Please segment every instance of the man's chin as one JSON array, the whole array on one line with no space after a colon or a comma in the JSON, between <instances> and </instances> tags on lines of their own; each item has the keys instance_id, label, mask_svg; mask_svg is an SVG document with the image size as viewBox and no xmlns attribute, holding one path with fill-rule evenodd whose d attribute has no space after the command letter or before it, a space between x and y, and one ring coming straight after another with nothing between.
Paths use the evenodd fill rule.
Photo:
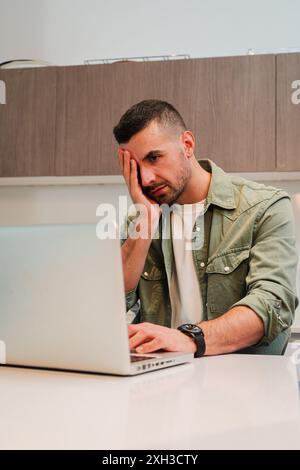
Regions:
<instances>
[{"instance_id":1,"label":"man's chin","mask_svg":"<svg viewBox=\"0 0 300 470\"><path fill-rule=\"evenodd\" d=\"M169 187L168 187L165 193L156 196L152 195L150 196L152 200L153 200L158 204L160 205L165 204L170 206L176 202L181 193L177 193L172 189Z\"/></svg>"},{"instance_id":2,"label":"man's chin","mask_svg":"<svg viewBox=\"0 0 300 470\"><path fill-rule=\"evenodd\" d=\"M165 194L160 196L159 196L155 198L155 201L160 205L165 204L170 206L175 203L175 202L177 198L174 199L174 195L173 197L169 195Z\"/></svg>"}]
</instances>

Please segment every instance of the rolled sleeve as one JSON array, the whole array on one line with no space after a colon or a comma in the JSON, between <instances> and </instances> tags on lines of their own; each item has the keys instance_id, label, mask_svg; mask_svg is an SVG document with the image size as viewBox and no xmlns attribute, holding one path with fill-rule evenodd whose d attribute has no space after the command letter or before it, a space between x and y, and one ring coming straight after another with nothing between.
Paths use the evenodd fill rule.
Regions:
<instances>
[{"instance_id":1,"label":"rolled sleeve","mask_svg":"<svg viewBox=\"0 0 300 470\"><path fill-rule=\"evenodd\" d=\"M250 308L262 319L264 326L264 335L259 344L269 344L283 331L289 328L293 321L296 308L298 304L298 299L296 293L296 280L297 258L293 213L290 198L286 193L281 192L272 198L274 200L264 204L258 213L254 230L254 236L249 258L249 269L246 279L246 296L232 306L244 305Z\"/></svg>"},{"instance_id":2,"label":"rolled sleeve","mask_svg":"<svg viewBox=\"0 0 300 470\"><path fill-rule=\"evenodd\" d=\"M127 293L125 297L126 297L126 309L127 311L133 308L133 306L137 303L138 299L138 295L137 294L136 289Z\"/></svg>"}]
</instances>

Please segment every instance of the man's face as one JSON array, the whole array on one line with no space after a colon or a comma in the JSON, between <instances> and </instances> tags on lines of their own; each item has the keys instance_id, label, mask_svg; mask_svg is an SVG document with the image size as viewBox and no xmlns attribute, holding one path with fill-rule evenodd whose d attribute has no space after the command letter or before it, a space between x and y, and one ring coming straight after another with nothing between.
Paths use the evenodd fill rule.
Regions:
<instances>
[{"instance_id":1,"label":"man's face","mask_svg":"<svg viewBox=\"0 0 300 470\"><path fill-rule=\"evenodd\" d=\"M173 204L180 196L184 192L191 175L190 163L186 153L182 137L179 130L174 130L159 126L154 120L144 129L133 136L127 144L122 144L121 148L130 152L132 158L134 158L138 166L140 183L144 194L160 204Z\"/></svg>"}]
</instances>

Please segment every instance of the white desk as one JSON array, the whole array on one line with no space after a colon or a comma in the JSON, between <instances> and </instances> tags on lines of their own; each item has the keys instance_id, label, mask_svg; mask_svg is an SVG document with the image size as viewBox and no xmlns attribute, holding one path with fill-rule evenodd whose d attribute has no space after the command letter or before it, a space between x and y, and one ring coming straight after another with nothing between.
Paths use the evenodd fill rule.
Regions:
<instances>
[{"instance_id":1,"label":"white desk","mask_svg":"<svg viewBox=\"0 0 300 470\"><path fill-rule=\"evenodd\" d=\"M299 399L295 368L289 357L266 356L228 355L216 357L201 358L192 363L135 377L119 377L0 367L0 445L1 449L139 449L169 449L300 448Z\"/></svg>"}]
</instances>

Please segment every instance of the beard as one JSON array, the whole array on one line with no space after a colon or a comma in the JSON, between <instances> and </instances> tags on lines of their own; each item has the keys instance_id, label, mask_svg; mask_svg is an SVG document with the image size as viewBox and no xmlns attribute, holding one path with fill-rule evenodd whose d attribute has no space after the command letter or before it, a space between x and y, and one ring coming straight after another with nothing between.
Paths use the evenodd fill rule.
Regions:
<instances>
[{"instance_id":1,"label":"beard","mask_svg":"<svg viewBox=\"0 0 300 470\"><path fill-rule=\"evenodd\" d=\"M173 183L166 181L162 181L157 185L146 188L142 188L147 196L159 204L166 204L170 206L175 203L185 190L190 179L191 175L191 170L189 165L185 161L183 152L181 152L180 156L182 163L179 174L177 175L175 183ZM156 195L151 194L153 190L163 185L167 186L163 194L155 196Z\"/></svg>"}]
</instances>

